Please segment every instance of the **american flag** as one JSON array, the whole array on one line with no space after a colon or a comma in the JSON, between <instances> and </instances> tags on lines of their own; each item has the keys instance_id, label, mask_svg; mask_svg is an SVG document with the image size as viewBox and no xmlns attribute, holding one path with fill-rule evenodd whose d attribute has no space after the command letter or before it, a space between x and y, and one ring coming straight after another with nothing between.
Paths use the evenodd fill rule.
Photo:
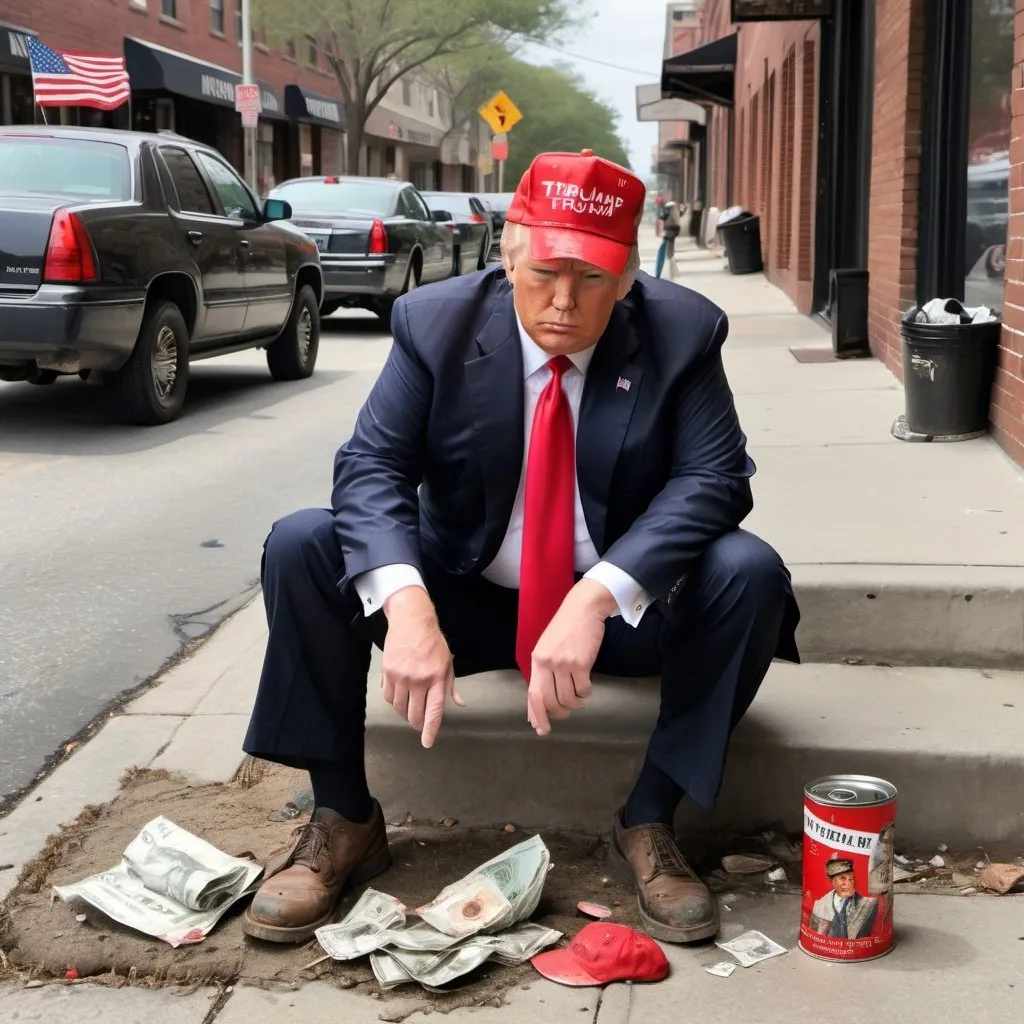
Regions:
<instances>
[{"instance_id":1,"label":"american flag","mask_svg":"<svg viewBox=\"0 0 1024 1024\"><path fill-rule=\"evenodd\" d=\"M59 52L29 36L28 46L35 101L41 107L80 106L104 109L114 109L130 99L130 87L124 56L106 56Z\"/></svg>"}]
</instances>

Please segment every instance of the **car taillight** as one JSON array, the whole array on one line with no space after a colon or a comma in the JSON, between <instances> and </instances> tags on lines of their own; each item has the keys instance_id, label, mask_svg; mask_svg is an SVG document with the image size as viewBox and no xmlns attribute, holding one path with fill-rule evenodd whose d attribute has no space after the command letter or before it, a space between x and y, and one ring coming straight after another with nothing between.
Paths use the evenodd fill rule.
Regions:
<instances>
[{"instance_id":1,"label":"car taillight","mask_svg":"<svg viewBox=\"0 0 1024 1024\"><path fill-rule=\"evenodd\" d=\"M73 283L97 280L98 276L90 242L84 226L77 214L59 209L54 216L48 241L43 274L44 283Z\"/></svg>"},{"instance_id":2,"label":"car taillight","mask_svg":"<svg viewBox=\"0 0 1024 1024\"><path fill-rule=\"evenodd\" d=\"M339 180L337 176L326 176L324 179L324 184L339 184Z\"/></svg>"},{"instance_id":3,"label":"car taillight","mask_svg":"<svg viewBox=\"0 0 1024 1024\"><path fill-rule=\"evenodd\" d=\"M472 223L485 223L487 219L483 216L473 213L470 218Z\"/></svg>"},{"instance_id":4,"label":"car taillight","mask_svg":"<svg viewBox=\"0 0 1024 1024\"><path fill-rule=\"evenodd\" d=\"M442 224L451 231L454 231L456 226L454 222L449 221Z\"/></svg>"},{"instance_id":5,"label":"car taillight","mask_svg":"<svg viewBox=\"0 0 1024 1024\"><path fill-rule=\"evenodd\" d=\"M385 254L388 250L388 237L383 222L378 219L373 222L370 232L369 239L369 253L374 254Z\"/></svg>"}]
</instances>

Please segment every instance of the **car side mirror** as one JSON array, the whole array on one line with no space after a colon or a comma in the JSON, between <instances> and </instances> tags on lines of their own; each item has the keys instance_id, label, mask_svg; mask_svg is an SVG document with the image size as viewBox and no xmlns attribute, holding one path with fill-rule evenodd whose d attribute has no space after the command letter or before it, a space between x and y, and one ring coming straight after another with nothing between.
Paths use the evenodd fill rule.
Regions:
<instances>
[{"instance_id":1,"label":"car side mirror","mask_svg":"<svg viewBox=\"0 0 1024 1024\"><path fill-rule=\"evenodd\" d=\"M436 210L432 212L432 217L433 221L441 223L449 221L453 219L451 212L440 210Z\"/></svg>"},{"instance_id":2,"label":"car side mirror","mask_svg":"<svg viewBox=\"0 0 1024 1024\"><path fill-rule=\"evenodd\" d=\"M291 205L286 201L279 199L267 198L264 203L264 218L267 222L283 220L290 220L294 214Z\"/></svg>"}]
</instances>

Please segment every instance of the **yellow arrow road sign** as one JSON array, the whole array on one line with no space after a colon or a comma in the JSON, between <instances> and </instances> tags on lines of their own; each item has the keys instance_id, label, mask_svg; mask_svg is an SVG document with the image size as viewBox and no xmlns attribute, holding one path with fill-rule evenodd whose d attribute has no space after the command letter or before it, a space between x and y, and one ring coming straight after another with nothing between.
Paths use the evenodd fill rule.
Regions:
<instances>
[{"instance_id":1,"label":"yellow arrow road sign","mask_svg":"<svg viewBox=\"0 0 1024 1024\"><path fill-rule=\"evenodd\" d=\"M488 124L495 134L502 134L508 131L523 119L523 115L504 91L500 91L479 109L479 114Z\"/></svg>"}]
</instances>

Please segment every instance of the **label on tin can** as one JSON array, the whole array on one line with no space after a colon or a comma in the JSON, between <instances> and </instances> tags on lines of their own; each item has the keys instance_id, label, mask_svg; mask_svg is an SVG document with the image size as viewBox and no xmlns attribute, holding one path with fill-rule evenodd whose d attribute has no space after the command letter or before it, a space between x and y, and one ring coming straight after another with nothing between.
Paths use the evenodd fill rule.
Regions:
<instances>
[{"instance_id":1,"label":"label on tin can","mask_svg":"<svg viewBox=\"0 0 1024 1024\"><path fill-rule=\"evenodd\" d=\"M835 776L813 781L805 789L804 822L803 889L800 947L811 955L829 960L852 961L873 959L889 951L893 943L893 867L895 832L896 789L889 782L865 776Z\"/></svg>"}]
</instances>

